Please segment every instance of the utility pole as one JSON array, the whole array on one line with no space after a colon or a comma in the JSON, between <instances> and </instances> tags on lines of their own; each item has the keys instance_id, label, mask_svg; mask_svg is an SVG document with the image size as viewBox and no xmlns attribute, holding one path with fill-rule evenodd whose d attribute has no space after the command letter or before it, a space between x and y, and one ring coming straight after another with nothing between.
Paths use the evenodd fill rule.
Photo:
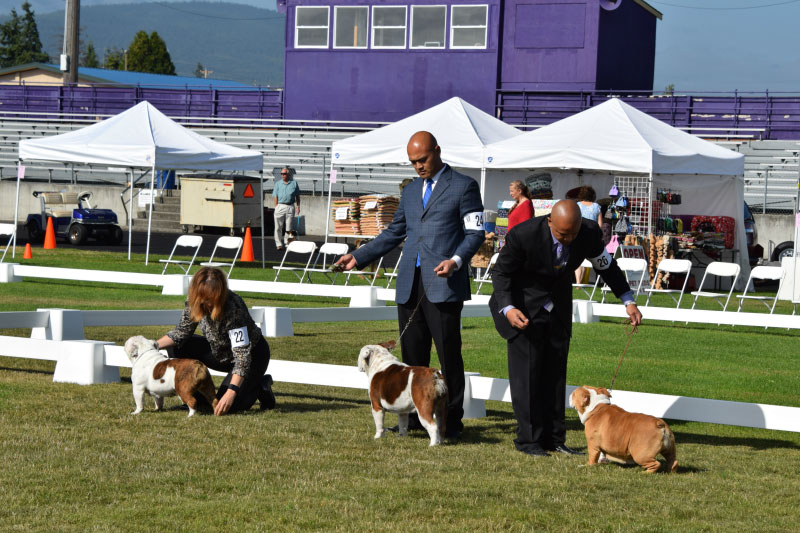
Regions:
<instances>
[{"instance_id":1,"label":"utility pole","mask_svg":"<svg viewBox=\"0 0 800 533\"><path fill-rule=\"evenodd\" d=\"M79 47L78 45L79 39L79 22L80 0L66 0L65 17L65 24L64 47L62 56L63 84L76 84L78 80ZM66 56L66 66L64 63L64 56Z\"/></svg>"}]
</instances>

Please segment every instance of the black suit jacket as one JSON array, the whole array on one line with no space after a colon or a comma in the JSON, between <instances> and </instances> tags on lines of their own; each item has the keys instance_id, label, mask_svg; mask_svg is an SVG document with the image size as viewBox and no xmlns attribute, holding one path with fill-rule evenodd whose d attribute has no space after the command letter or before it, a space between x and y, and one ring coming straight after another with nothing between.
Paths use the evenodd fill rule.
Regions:
<instances>
[{"instance_id":1,"label":"black suit jacket","mask_svg":"<svg viewBox=\"0 0 800 533\"><path fill-rule=\"evenodd\" d=\"M553 240L546 215L529 220L517 225L510 231L491 274L494 291L489 303L497 331L503 338L512 339L521 331L512 327L500 311L510 304L521 310L529 319L535 316L550 299L555 304L552 312L557 313L570 335L572 322L572 284L574 280L574 272L586 258L595 259L600 267L597 271L618 298L630 289L626 277L617 264L605 251L601 230L596 223L584 218L577 236L570 246L567 264L559 270L553 267Z\"/></svg>"}]
</instances>

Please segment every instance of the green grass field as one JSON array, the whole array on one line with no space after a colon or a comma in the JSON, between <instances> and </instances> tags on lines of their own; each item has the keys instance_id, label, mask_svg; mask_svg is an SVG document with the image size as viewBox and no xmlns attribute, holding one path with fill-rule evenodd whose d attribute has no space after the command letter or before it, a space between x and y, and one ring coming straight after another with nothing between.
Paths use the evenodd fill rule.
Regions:
<instances>
[{"instance_id":1,"label":"green grass field","mask_svg":"<svg viewBox=\"0 0 800 533\"><path fill-rule=\"evenodd\" d=\"M722 531L798 531L797 510L800 499L800 434L668 420L677 438L679 473L647 476L637 468L612 465L585 467L585 457L532 458L513 450L514 421L510 403L487 402L487 418L467 421L464 441L430 449L422 432L403 440L393 434L374 442L374 427L365 391L275 383L278 408L224 417L200 416L188 419L177 398L167 399L167 412L155 413L150 402L142 414L134 417L129 372L124 369L122 383L90 386L52 383L52 362L0 357L0 499L0 525L7 531L194 531L198 530L285 531ZM798 333L790 331L645 322L632 342L614 386L618 389L800 407ZM0 311L58 307L88 309L153 309L182 307L184 298L161 296L159 289L50 281L29 281L0 285ZM396 338L396 322L295 324L295 337L270 339L272 358L354 365L361 345ZM624 327L616 320L575 326L567 383L608 386L625 344ZM463 348L466 369L495 377L507 377L505 346L488 319L464 319ZM85 252L64 247L55 253L33 252L39 265L160 272L160 268L121 260L122 255ZM346 303L338 299L281 297L243 294L248 305L332 306ZM120 343L134 333L156 338L169 328L86 328L86 337ZM568 446L585 448L584 432L574 411L568 410ZM234 278L271 279L270 271L249 267L234 270ZM29 330L5 330L1 335L29 335Z\"/></svg>"}]
</instances>

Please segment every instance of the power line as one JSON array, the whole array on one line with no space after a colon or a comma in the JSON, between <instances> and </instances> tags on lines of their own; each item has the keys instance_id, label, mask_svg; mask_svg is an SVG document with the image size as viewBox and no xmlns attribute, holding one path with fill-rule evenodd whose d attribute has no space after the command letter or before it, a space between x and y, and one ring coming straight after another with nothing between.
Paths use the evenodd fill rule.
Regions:
<instances>
[{"instance_id":1,"label":"power line","mask_svg":"<svg viewBox=\"0 0 800 533\"><path fill-rule=\"evenodd\" d=\"M654 4L680 8L700 10L722 11L759 9L785 5L796 3L800 2L800 0L785 0L785 1L768 4L764 4L752 6L732 7L705 7L688 5L674 4L655 0L651 0L650 3Z\"/></svg>"},{"instance_id":2,"label":"power line","mask_svg":"<svg viewBox=\"0 0 800 533\"><path fill-rule=\"evenodd\" d=\"M251 21L274 20L285 19L284 15L277 14L279 15L264 17L249 17L245 18L229 17L225 17L200 13L175 7L171 4L155 1L151 2L165 8L184 13L202 17L220 20L241 21Z\"/></svg>"}]
</instances>

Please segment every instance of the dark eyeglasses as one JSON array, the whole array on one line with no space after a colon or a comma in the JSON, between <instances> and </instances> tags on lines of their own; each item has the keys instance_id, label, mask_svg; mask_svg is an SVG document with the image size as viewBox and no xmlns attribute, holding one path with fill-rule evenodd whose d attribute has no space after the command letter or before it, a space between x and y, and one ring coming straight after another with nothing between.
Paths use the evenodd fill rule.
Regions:
<instances>
[{"instance_id":1,"label":"dark eyeglasses","mask_svg":"<svg viewBox=\"0 0 800 533\"><path fill-rule=\"evenodd\" d=\"M289 174L285 172L281 172L281 176L285 176L289 175Z\"/></svg>"}]
</instances>

